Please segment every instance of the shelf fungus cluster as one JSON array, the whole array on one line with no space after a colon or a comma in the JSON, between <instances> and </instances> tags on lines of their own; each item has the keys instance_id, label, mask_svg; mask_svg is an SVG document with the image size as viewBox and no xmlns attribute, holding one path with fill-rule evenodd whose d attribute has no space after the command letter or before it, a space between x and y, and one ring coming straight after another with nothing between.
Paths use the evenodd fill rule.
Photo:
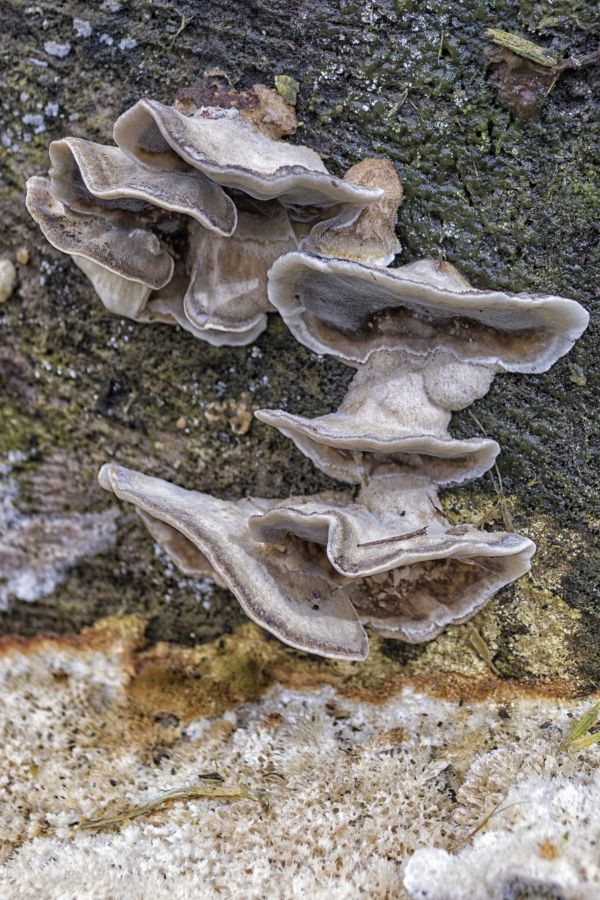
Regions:
<instances>
[{"instance_id":1,"label":"shelf fungus cluster","mask_svg":"<svg viewBox=\"0 0 600 900\"><path fill-rule=\"evenodd\" d=\"M51 165L48 177L32 177L27 184L27 207L51 245L70 255L90 281L108 310L141 322L159 321L176 324L214 345L244 345L252 342L266 326L268 268L279 256L298 247L298 235L328 207L343 205L362 208L381 194L376 188L331 176L316 151L280 139L295 130L293 110L272 90L258 84L245 93L225 92L204 95L198 109L189 98L172 107L144 98L120 116L112 129L116 147L71 137L52 142L49 149Z\"/></svg>"},{"instance_id":2,"label":"shelf fungus cluster","mask_svg":"<svg viewBox=\"0 0 600 900\"><path fill-rule=\"evenodd\" d=\"M315 496L224 501L110 463L100 471L100 485L135 505L149 531L187 575L210 576L234 593L247 615L291 646L333 658L364 659L369 648L364 626L411 643L431 640L449 624L467 621L501 588L527 572L536 546L525 536L449 524L438 503L438 489L480 476L494 464L500 446L488 438L454 439L448 430L452 414L486 394L496 373L542 373L569 349L587 326L587 314L576 302L558 297L473 289L454 267L442 260L424 260L389 269L398 250L394 224L403 192L393 163L380 159L365 159L339 179L329 175L315 152L280 140L292 128L268 90L258 86L243 95L231 92L197 102L189 95L177 108L142 99L114 124L115 147L103 147L73 138L52 143L50 178L30 180L27 205L51 243L73 256L110 309L139 320L174 321L211 343L245 344L263 330L268 310L277 310L296 339L318 354L329 354L357 371L339 410L312 420L280 410L257 410L256 417L291 439L322 471L352 487Z\"/></svg>"},{"instance_id":3,"label":"shelf fungus cluster","mask_svg":"<svg viewBox=\"0 0 600 900\"><path fill-rule=\"evenodd\" d=\"M269 298L297 340L319 354L329 354L357 370L339 410L311 420L279 410L258 410L255 416L283 433L324 472L345 483L361 485L357 498L349 503L322 497L291 500L250 521L250 533L258 540L278 543L288 535L324 547L328 563L348 582L345 589L360 620L384 635L417 643L435 637L446 625L470 619L499 589L528 571L535 546L529 539L516 534L483 532L469 525L449 526L436 499L438 488L477 477L492 467L500 448L496 442L487 438L453 439L448 432L451 415L486 394L497 372L541 373L568 351L587 326L588 314L575 301L548 295L526 295L473 289L454 267L441 260L423 260L395 269L384 268L394 228L389 213L390 185L379 181L385 195L362 214L375 225L369 233L379 235L367 248L357 219L341 223L339 217L313 231L297 250L277 259L269 273Z\"/></svg>"}]
</instances>

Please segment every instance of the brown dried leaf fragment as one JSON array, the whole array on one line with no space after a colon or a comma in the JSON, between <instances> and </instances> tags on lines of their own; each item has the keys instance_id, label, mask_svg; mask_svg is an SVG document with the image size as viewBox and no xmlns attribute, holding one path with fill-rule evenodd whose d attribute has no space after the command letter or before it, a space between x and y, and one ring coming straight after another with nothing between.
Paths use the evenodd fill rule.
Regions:
<instances>
[{"instance_id":1,"label":"brown dried leaf fragment","mask_svg":"<svg viewBox=\"0 0 600 900\"><path fill-rule=\"evenodd\" d=\"M488 63L490 71L489 81L496 89L501 100L519 116L527 121L534 121L538 119L542 107L561 72L552 67L535 63L507 49L502 49L496 52L488 53Z\"/></svg>"},{"instance_id":2,"label":"brown dried leaf fragment","mask_svg":"<svg viewBox=\"0 0 600 900\"><path fill-rule=\"evenodd\" d=\"M505 37L499 39L498 35L508 34L491 29L485 35L493 35L493 40L504 48L497 52L487 51L488 65L491 71L489 81L498 90L499 98L522 118L531 121L537 120L544 103L559 77L565 71L600 62L600 47L595 51L580 57L573 56L559 62L550 58L544 59L544 50L529 42L511 35L512 42Z\"/></svg>"},{"instance_id":3,"label":"brown dried leaf fragment","mask_svg":"<svg viewBox=\"0 0 600 900\"><path fill-rule=\"evenodd\" d=\"M244 91L237 91L230 84L227 88L214 76L205 75L202 80L177 92L174 105L175 109L187 116L192 115L200 108L205 107L228 109L238 109L243 118L264 134L275 140L294 133L297 129L297 119L292 105L288 103L281 92L259 83Z\"/></svg>"}]
</instances>

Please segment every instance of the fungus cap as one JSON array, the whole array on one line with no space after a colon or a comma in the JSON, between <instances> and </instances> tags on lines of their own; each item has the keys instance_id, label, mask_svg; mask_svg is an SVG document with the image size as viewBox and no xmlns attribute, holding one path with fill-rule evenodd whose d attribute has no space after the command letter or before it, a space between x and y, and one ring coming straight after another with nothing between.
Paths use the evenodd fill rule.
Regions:
<instances>
[{"instance_id":1,"label":"fungus cap","mask_svg":"<svg viewBox=\"0 0 600 900\"><path fill-rule=\"evenodd\" d=\"M321 469L331 476L350 483L363 483L380 471L392 468L412 474L424 475L438 485L457 483L481 475L491 467L499 451L496 441L482 438L454 440L447 431L452 410L461 409L486 393L494 375L485 367L462 363L442 353L434 357L411 357L407 354L382 352L372 355L368 363L358 369L338 410L334 413L310 419L278 410L256 410L255 416L293 440L300 450Z\"/></svg>"},{"instance_id":2,"label":"fungus cap","mask_svg":"<svg viewBox=\"0 0 600 900\"><path fill-rule=\"evenodd\" d=\"M382 196L363 209L345 203L334 210L335 214L315 224L300 246L301 251L324 256L353 260L367 265L388 266L401 248L395 233L398 207L402 201L403 189L393 163L389 159L367 158L350 168L344 175L344 180L382 191Z\"/></svg>"},{"instance_id":3,"label":"fungus cap","mask_svg":"<svg viewBox=\"0 0 600 900\"><path fill-rule=\"evenodd\" d=\"M348 587L348 595L363 624L369 625L382 636L411 643L421 643L435 639L450 625L462 624L477 614L495 595L498 591L526 573L530 568L530 559L535 549L511 540L519 536L505 536L507 542L502 546L503 553L495 556L459 557L450 556L393 569L381 575L350 583Z\"/></svg>"},{"instance_id":4,"label":"fungus cap","mask_svg":"<svg viewBox=\"0 0 600 900\"><path fill-rule=\"evenodd\" d=\"M337 413L311 419L277 410L260 409L255 411L255 417L292 440L301 452L326 474L346 483L362 484L379 472L394 468L399 471L426 476L434 483L442 486L460 483L483 474L492 466L500 450L495 440L475 438L461 440L424 434L404 435L383 435L374 423Z\"/></svg>"},{"instance_id":5,"label":"fungus cap","mask_svg":"<svg viewBox=\"0 0 600 900\"><path fill-rule=\"evenodd\" d=\"M116 147L102 145L74 137L68 137L50 143L49 152L52 165L50 175L54 196L71 207L90 212L96 206L144 211L150 205L193 218L205 228L225 236L231 235L236 227L237 217L235 204L222 188L194 169L183 171L151 171Z\"/></svg>"},{"instance_id":6,"label":"fungus cap","mask_svg":"<svg viewBox=\"0 0 600 900\"><path fill-rule=\"evenodd\" d=\"M332 355L351 366L365 363L373 353L383 350L402 350L419 356L441 351L451 353L459 359L491 367L497 371L533 373L543 372L568 351L588 325L588 313L576 301L545 294L513 294L502 291L476 291L448 264L426 259L397 269L374 268L351 261L321 257L303 252L295 252L279 258L269 271L269 298L297 339L315 352Z\"/></svg>"},{"instance_id":7,"label":"fungus cap","mask_svg":"<svg viewBox=\"0 0 600 900\"><path fill-rule=\"evenodd\" d=\"M435 508L435 493L425 480L375 478L362 490L356 503L350 503L342 496L337 499L316 497L289 501L250 519L250 533L257 540L279 543L291 534L305 541L325 545L328 559L335 570L349 579L347 592L363 623L369 624L382 634L415 643L433 639L448 625L461 623L472 617L500 589L528 571L535 546L528 538L515 534L482 532L468 525L451 527Z\"/></svg>"},{"instance_id":8,"label":"fungus cap","mask_svg":"<svg viewBox=\"0 0 600 900\"><path fill-rule=\"evenodd\" d=\"M292 498L250 518L249 531L255 540L278 544L285 540L286 534L292 534L305 541L325 545L330 564L343 576L354 578L377 574L416 563L445 558L469 559L502 557L527 552L532 555L536 547L529 539L516 534L485 532L468 525L452 527L438 510L435 490L427 480L417 476L409 477L392 475L371 479L368 485L362 488L356 502L350 502L345 493L304 498Z\"/></svg>"},{"instance_id":9,"label":"fungus cap","mask_svg":"<svg viewBox=\"0 0 600 900\"><path fill-rule=\"evenodd\" d=\"M242 327L237 329L197 328L187 316L184 307L184 300L189 284L189 275L182 260L177 260L173 277L169 283L159 291L150 293L142 309L134 317L138 322L153 323L159 322L179 326L197 338L214 346L244 346L252 342L264 330L267 316L263 313L258 314L253 322L242 322Z\"/></svg>"},{"instance_id":10,"label":"fungus cap","mask_svg":"<svg viewBox=\"0 0 600 900\"><path fill-rule=\"evenodd\" d=\"M152 293L152 289L139 281L133 281L111 271L93 260L81 256L73 255L72 260L82 272L86 275L105 308L116 315L127 317L137 321L144 321L143 312Z\"/></svg>"},{"instance_id":11,"label":"fungus cap","mask_svg":"<svg viewBox=\"0 0 600 900\"><path fill-rule=\"evenodd\" d=\"M94 263L123 278L154 289L159 289L168 283L172 277L174 265L171 256L162 248L159 240L152 232L137 226L131 214L117 211L107 211L100 215L87 215L71 209L53 195L50 182L47 178L31 177L27 183L26 207L40 227L46 238L54 247L74 257L81 257Z\"/></svg>"},{"instance_id":12,"label":"fungus cap","mask_svg":"<svg viewBox=\"0 0 600 900\"><path fill-rule=\"evenodd\" d=\"M367 638L342 584L310 555L307 548L298 542L288 541L283 548L254 542L248 531L248 516L268 510L275 501L253 499L234 502L225 501L194 491L190 491L117 465L110 464L102 467L99 474L100 485L121 499L134 504L143 513L175 529L181 536L176 545L175 559L189 559L189 565L205 572L204 561L216 572L221 582L234 593L245 613L260 625L291 646L329 657L345 659L365 659L368 649Z\"/></svg>"},{"instance_id":13,"label":"fungus cap","mask_svg":"<svg viewBox=\"0 0 600 900\"><path fill-rule=\"evenodd\" d=\"M328 173L319 155L309 148L272 139L253 128L235 108L228 109L203 107L191 116L183 115L175 109L150 99L142 99L119 117L114 126L114 139L122 150L152 169L172 171L176 167L192 166L220 185L242 191L260 200L279 199L284 205L325 207L344 202L366 205L380 196L380 191L343 181Z\"/></svg>"},{"instance_id":14,"label":"fungus cap","mask_svg":"<svg viewBox=\"0 0 600 900\"><path fill-rule=\"evenodd\" d=\"M183 302L184 315L201 336L211 343L233 343L237 345L249 343L266 327L267 319L266 314L271 308L267 295L267 272L274 260L296 246L296 240L285 209L276 203L269 203L253 210L239 210L237 228L230 238L225 239L193 224L189 228L188 254L191 268L190 278Z\"/></svg>"}]
</instances>

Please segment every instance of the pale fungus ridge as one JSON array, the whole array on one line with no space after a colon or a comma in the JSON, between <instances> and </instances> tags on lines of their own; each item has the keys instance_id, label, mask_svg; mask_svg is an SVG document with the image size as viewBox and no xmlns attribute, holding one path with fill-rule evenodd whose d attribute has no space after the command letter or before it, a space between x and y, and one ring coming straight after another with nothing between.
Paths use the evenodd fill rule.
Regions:
<instances>
[{"instance_id":1,"label":"pale fungus ridge","mask_svg":"<svg viewBox=\"0 0 600 900\"><path fill-rule=\"evenodd\" d=\"M435 491L428 481L401 474L392 474L374 479L361 490L356 502L350 503L343 495L306 498L294 498L250 519L250 534L257 540L282 544L289 535L324 546L331 566L341 575L354 580L347 591L363 622L368 622L380 632L412 642L428 640L437 635L447 624L461 622L471 617L502 587L528 571L535 546L528 538L513 534L480 531L469 525L451 526L437 506Z\"/></svg>"},{"instance_id":2,"label":"pale fungus ridge","mask_svg":"<svg viewBox=\"0 0 600 900\"><path fill-rule=\"evenodd\" d=\"M113 130L117 146L106 146L70 136L50 144L50 179L31 178L27 186L27 207L49 242L72 259L85 273L108 311L139 321L174 323L213 345L244 345L252 342L265 328L270 305L267 292L267 272L278 257L297 249L298 236L306 232L325 208L333 207L334 220L354 220L382 191L358 170L355 181L333 177L313 150L277 139L296 130L295 113L276 92L258 84L247 92L218 91L202 82L195 92L215 105L197 108L191 100L176 100L177 108L142 99L118 119ZM180 108L193 111L185 116Z\"/></svg>"},{"instance_id":3,"label":"pale fungus ridge","mask_svg":"<svg viewBox=\"0 0 600 900\"><path fill-rule=\"evenodd\" d=\"M222 188L201 174L192 170L154 172L144 167L116 147L108 146L73 137L69 137L50 143L49 154L52 166L49 173L54 195L71 207L91 214L104 209L128 209L134 212L148 211L148 205L195 219L205 228L227 238L234 232L237 222L236 205Z\"/></svg>"},{"instance_id":4,"label":"pale fungus ridge","mask_svg":"<svg viewBox=\"0 0 600 900\"><path fill-rule=\"evenodd\" d=\"M359 368L338 411L312 419L278 410L256 410L255 416L293 440L297 447L326 473L344 482L363 484L381 471L394 467L409 474L426 476L439 485L458 483L482 474L492 466L500 448L496 442L487 438L453 439L447 431L452 410L460 409L486 393L492 377L486 368L461 364L446 354L436 356L433 361L400 353L382 352L372 356L368 364Z\"/></svg>"}]
</instances>

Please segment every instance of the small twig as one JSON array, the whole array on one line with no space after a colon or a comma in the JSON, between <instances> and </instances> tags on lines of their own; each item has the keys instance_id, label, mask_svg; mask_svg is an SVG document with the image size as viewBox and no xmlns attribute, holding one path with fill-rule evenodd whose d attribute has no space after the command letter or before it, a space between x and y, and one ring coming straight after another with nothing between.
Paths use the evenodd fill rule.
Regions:
<instances>
[{"instance_id":1,"label":"small twig","mask_svg":"<svg viewBox=\"0 0 600 900\"><path fill-rule=\"evenodd\" d=\"M394 116L400 109L406 100L408 96L408 88L405 88L400 95L397 101L396 101L385 115L384 117L387 121Z\"/></svg>"},{"instance_id":2,"label":"small twig","mask_svg":"<svg viewBox=\"0 0 600 900\"><path fill-rule=\"evenodd\" d=\"M559 72L570 69L575 69L600 62L600 45L597 50L589 53L581 57L571 57L557 64L556 69Z\"/></svg>"},{"instance_id":3,"label":"small twig","mask_svg":"<svg viewBox=\"0 0 600 900\"><path fill-rule=\"evenodd\" d=\"M512 54L525 59L532 63L530 74L536 75L538 79L542 78L542 86L547 79L551 79L547 84L542 102L550 94L562 73L569 70L579 69L584 66L593 65L600 62L600 45L596 50L578 57L572 56L562 60L553 55L550 49L541 47L521 36L498 29L491 29L485 30L485 35L497 45Z\"/></svg>"},{"instance_id":4,"label":"small twig","mask_svg":"<svg viewBox=\"0 0 600 900\"><path fill-rule=\"evenodd\" d=\"M139 806L127 807L120 811L96 818L86 819L74 824L77 830L90 831L97 831L121 825L138 818L149 815L168 804L197 798L216 799L231 801L242 799L248 799L259 802L257 798L242 788L211 788L196 786L186 788L174 789L147 803Z\"/></svg>"},{"instance_id":5,"label":"small twig","mask_svg":"<svg viewBox=\"0 0 600 900\"><path fill-rule=\"evenodd\" d=\"M485 36L489 38L492 42L501 47L509 50L515 54L537 64L548 68L552 68L556 66L558 61L551 50L541 47L521 36L499 29L490 28L485 31Z\"/></svg>"},{"instance_id":6,"label":"small twig","mask_svg":"<svg viewBox=\"0 0 600 900\"><path fill-rule=\"evenodd\" d=\"M493 662L492 656L488 646L479 632L472 624L468 629L467 638L472 648L494 674L501 677L501 673Z\"/></svg>"},{"instance_id":7,"label":"small twig","mask_svg":"<svg viewBox=\"0 0 600 900\"><path fill-rule=\"evenodd\" d=\"M490 514L481 518L476 524L479 527L492 519L498 509L502 516L503 522L508 531L514 531L514 523L505 495L502 478L497 463L494 463L494 470L498 479L498 487L491 471L489 473L497 495L497 500L492 509ZM472 412L468 409L468 414L478 427L482 433L486 433L482 424Z\"/></svg>"},{"instance_id":8,"label":"small twig","mask_svg":"<svg viewBox=\"0 0 600 900\"><path fill-rule=\"evenodd\" d=\"M399 535L389 537L363 543L358 543L356 547L368 547L413 538L427 533L427 525L417 530Z\"/></svg>"},{"instance_id":9,"label":"small twig","mask_svg":"<svg viewBox=\"0 0 600 900\"><path fill-rule=\"evenodd\" d=\"M473 838L481 829L485 827L488 823L495 815L517 806L524 805L535 801L530 800L524 800L515 802L503 807L500 807L501 801L483 819L465 838L453 847L454 854Z\"/></svg>"},{"instance_id":10,"label":"small twig","mask_svg":"<svg viewBox=\"0 0 600 900\"><path fill-rule=\"evenodd\" d=\"M461 558L458 561L464 564L474 566L492 574L497 574L493 569L489 568L478 562L475 562L473 559Z\"/></svg>"},{"instance_id":11,"label":"small twig","mask_svg":"<svg viewBox=\"0 0 600 900\"><path fill-rule=\"evenodd\" d=\"M210 69L204 71L204 78L222 78L226 80L231 88L235 88L234 82L226 71L222 69L218 68Z\"/></svg>"},{"instance_id":12,"label":"small twig","mask_svg":"<svg viewBox=\"0 0 600 900\"><path fill-rule=\"evenodd\" d=\"M171 40L171 48L174 44L179 35L181 34L189 23L190 20L186 20L184 16L182 16L180 25L178 29L174 34Z\"/></svg>"},{"instance_id":13,"label":"small twig","mask_svg":"<svg viewBox=\"0 0 600 900\"><path fill-rule=\"evenodd\" d=\"M471 410L466 411L470 417L475 423L482 433L485 434L486 431L484 427L480 421Z\"/></svg>"},{"instance_id":14,"label":"small twig","mask_svg":"<svg viewBox=\"0 0 600 900\"><path fill-rule=\"evenodd\" d=\"M514 530L514 522L508 506L501 476L499 469L495 462L494 467L498 480L499 487L497 489L499 505L504 525L507 530L511 532ZM490 473L493 482L493 477Z\"/></svg>"},{"instance_id":15,"label":"small twig","mask_svg":"<svg viewBox=\"0 0 600 900\"><path fill-rule=\"evenodd\" d=\"M428 498L431 505L435 512L443 517L444 517L444 513L443 509L437 506L436 505L430 495L428 495Z\"/></svg>"},{"instance_id":16,"label":"small twig","mask_svg":"<svg viewBox=\"0 0 600 900\"><path fill-rule=\"evenodd\" d=\"M275 778L280 780L285 783L286 779L282 774L274 770L269 770L263 773L263 777L266 779L271 779Z\"/></svg>"}]
</instances>

